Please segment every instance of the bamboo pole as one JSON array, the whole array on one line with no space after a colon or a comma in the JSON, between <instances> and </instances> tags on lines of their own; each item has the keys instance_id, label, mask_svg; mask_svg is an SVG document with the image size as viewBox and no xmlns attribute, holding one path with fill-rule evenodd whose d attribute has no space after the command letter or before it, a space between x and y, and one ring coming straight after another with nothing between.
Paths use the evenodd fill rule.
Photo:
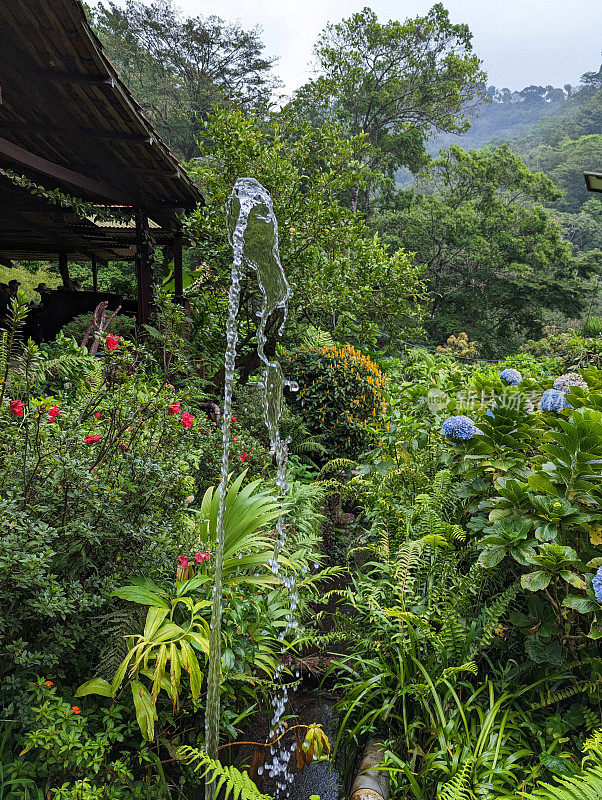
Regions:
<instances>
[{"instance_id":1,"label":"bamboo pole","mask_svg":"<svg viewBox=\"0 0 602 800\"><path fill-rule=\"evenodd\" d=\"M365 749L358 774L352 786L350 800L389 800L389 780L388 773L379 771L374 767L382 761L384 754L382 743L375 740L370 740Z\"/></svg>"}]
</instances>

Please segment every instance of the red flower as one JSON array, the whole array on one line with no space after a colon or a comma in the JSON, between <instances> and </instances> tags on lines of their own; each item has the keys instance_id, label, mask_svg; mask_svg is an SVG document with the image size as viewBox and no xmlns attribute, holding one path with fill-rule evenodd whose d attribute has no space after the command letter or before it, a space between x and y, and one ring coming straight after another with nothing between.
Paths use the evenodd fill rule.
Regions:
<instances>
[{"instance_id":1,"label":"red flower","mask_svg":"<svg viewBox=\"0 0 602 800\"><path fill-rule=\"evenodd\" d=\"M100 420L102 417L101 411L100 413L99 411L94 414L94 415L96 419Z\"/></svg>"},{"instance_id":2,"label":"red flower","mask_svg":"<svg viewBox=\"0 0 602 800\"><path fill-rule=\"evenodd\" d=\"M9 403L9 411L12 416L17 417L24 417L24 403L20 400L14 400Z\"/></svg>"},{"instance_id":3,"label":"red flower","mask_svg":"<svg viewBox=\"0 0 602 800\"><path fill-rule=\"evenodd\" d=\"M53 686L53 682L49 680L46 680L44 683L44 685L48 687L52 687Z\"/></svg>"},{"instance_id":4,"label":"red flower","mask_svg":"<svg viewBox=\"0 0 602 800\"><path fill-rule=\"evenodd\" d=\"M184 412L181 417L181 424L186 428L191 428L194 421L194 416L187 412Z\"/></svg>"},{"instance_id":5,"label":"red flower","mask_svg":"<svg viewBox=\"0 0 602 800\"><path fill-rule=\"evenodd\" d=\"M61 412L57 406L54 406L49 409L48 410L48 418L50 423L53 423L58 416L59 416Z\"/></svg>"},{"instance_id":6,"label":"red flower","mask_svg":"<svg viewBox=\"0 0 602 800\"><path fill-rule=\"evenodd\" d=\"M106 346L109 351L113 351L117 349L119 345L120 337L116 337L111 334L109 334L106 338L105 342Z\"/></svg>"},{"instance_id":7,"label":"red flower","mask_svg":"<svg viewBox=\"0 0 602 800\"><path fill-rule=\"evenodd\" d=\"M237 422L237 418L236 416L232 416L231 419L231 421L235 423Z\"/></svg>"},{"instance_id":8,"label":"red flower","mask_svg":"<svg viewBox=\"0 0 602 800\"><path fill-rule=\"evenodd\" d=\"M199 564L203 565L204 561L209 559L210 555L208 552L204 551L200 551L195 554L195 564Z\"/></svg>"},{"instance_id":9,"label":"red flower","mask_svg":"<svg viewBox=\"0 0 602 800\"><path fill-rule=\"evenodd\" d=\"M245 461L250 460L251 456L247 453L241 453L239 457L242 463L243 462L244 464Z\"/></svg>"},{"instance_id":10,"label":"red flower","mask_svg":"<svg viewBox=\"0 0 602 800\"><path fill-rule=\"evenodd\" d=\"M238 436L236 435L234 437L233 435L233 440L235 443L238 439Z\"/></svg>"},{"instance_id":11,"label":"red flower","mask_svg":"<svg viewBox=\"0 0 602 800\"><path fill-rule=\"evenodd\" d=\"M168 410L169 415L173 417L174 416L180 413L180 406L179 402L174 402L169 408L169 412Z\"/></svg>"},{"instance_id":12,"label":"red flower","mask_svg":"<svg viewBox=\"0 0 602 800\"><path fill-rule=\"evenodd\" d=\"M92 444L97 442L101 439L100 435L91 436L93 435L89 435L85 437L84 442L87 444Z\"/></svg>"},{"instance_id":13,"label":"red flower","mask_svg":"<svg viewBox=\"0 0 602 800\"><path fill-rule=\"evenodd\" d=\"M71 713L76 715L81 713L81 709L77 706L72 706L71 709Z\"/></svg>"},{"instance_id":14,"label":"red flower","mask_svg":"<svg viewBox=\"0 0 602 800\"><path fill-rule=\"evenodd\" d=\"M180 565L185 570L188 566L188 560L185 556L181 555L179 556L178 557L178 561Z\"/></svg>"}]
</instances>

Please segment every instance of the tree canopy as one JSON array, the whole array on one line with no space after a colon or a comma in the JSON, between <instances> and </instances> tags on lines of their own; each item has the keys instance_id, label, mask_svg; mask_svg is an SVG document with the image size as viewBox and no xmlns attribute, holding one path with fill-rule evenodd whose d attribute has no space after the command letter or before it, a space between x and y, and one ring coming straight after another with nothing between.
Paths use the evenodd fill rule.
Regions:
<instances>
[{"instance_id":1,"label":"tree canopy","mask_svg":"<svg viewBox=\"0 0 602 800\"><path fill-rule=\"evenodd\" d=\"M575 265L569 243L562 239L560 226L541 204L557 199L560 193L543 173L532 173L506 144L496 148L467 152L456 146L444 151L428 172L423 191L408 191L383 201L373 223L390 247L413 252L418 263L425 265L430 305L427 326L429 334L438 342L461 330L469 330L472 336L496 352L525 335L536 335L541 329L543 308L556 308L575 315L580 307L574 276Z\"/></svg>"},{"instance_id":2,"label":"tree canopy","mask_svg":"<svg viewBox=\"0 0 602 800\"><path fill-rule=\"evenodd\" d=\"M198 117L204 117L215 104L234 104L240 108L263 107L269 104L276 83L271 71L274 60L265 57L259 27L245 31L238 23L228 23L216 16L185 18L171 0L156 0L150 3L133 0L121 4L108 0L107 4L99 1L91 10L91 19L109 57L166 142L183 158L188 159L194 155L196 148L195 137L200 129Z\"/></svg>"},{"instance_id":3,"label":"tree canopy","mask_svg":"<svg viewBox=\"0 0 602 800\"><path fill-rule=\"evenodd\" d=\"M463 131L469 127L468 106L481 97L486 79L479 59L472 51L471 33L466 25L451 23L447 12L441 4L436 4L427 14L401 22L394 19L382 24L369 7L338 23L327 25L314 48L318 75L297 92L292 105L303 114L309 113L317 121L336 120L352 135L363 134L371 148L362 154L363 160L370 168L390 175L402 165L416 170L426 162L425 143L432 131ZM357 207L357 195L351 207Z\"/></svg>"}]
</instances>

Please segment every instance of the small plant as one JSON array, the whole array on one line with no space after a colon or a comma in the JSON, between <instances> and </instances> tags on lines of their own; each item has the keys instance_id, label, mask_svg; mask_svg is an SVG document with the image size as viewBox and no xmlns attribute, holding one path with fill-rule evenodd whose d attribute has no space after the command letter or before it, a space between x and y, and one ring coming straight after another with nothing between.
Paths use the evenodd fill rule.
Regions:
<instances>
[{"instance_id":1,"label":"small plant","mask_svg":"<svg viewBox=\"0 0 602 800\"><path fill-rule=\"evenodd\" d=\"M476 357L478 350L478 346L476 342L471 342L468 336L464 331L455 336L451 334L446 341L446 344L437 346L437 351L440 353L454 355L464 358L472 358Z\"/></svg>"}]
</instances>

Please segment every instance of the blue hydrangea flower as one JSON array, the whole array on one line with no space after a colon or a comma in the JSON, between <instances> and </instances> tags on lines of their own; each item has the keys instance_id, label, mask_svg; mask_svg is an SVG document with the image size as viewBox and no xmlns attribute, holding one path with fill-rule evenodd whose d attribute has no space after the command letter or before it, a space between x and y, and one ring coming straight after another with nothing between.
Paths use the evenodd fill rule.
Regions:
<instances>
[{"instance_id":1,"label":"blue hydrangea flower","mask_svg":"<svg viewBox=\"0 0 602 800\"><path fill-rule=\"evenodd\" d=\"M569 392L571 386L577 386L583 388L588 388L588 385L584 379L577 373L566 373L555 379L553 386L554 389L565 392Z\"/></svg>"},{"instance_id":2,"label":"blue hydrangea flower","mask_svg":"<svg viewBox=\"0 0 602 800\"><path fill-rule=\"evenodd\" d=\"M602 567L599 567L593 579L592 584L593 590L597 601L602 604Z\"/></svg>"},{"instance_id":3,"label":"blue hydrangea flower","mask_svg":"<svg viewBox=\"0 0 602 800\"><path fill-rule=\"evenodd\" d=\"M507 383L511 385L517 385L521 382L522 378L521 373L517 369L511 368L506 368L501 372L499 377Z\"/></svg>"},{"instance_id":4,"label":"blue hydrangea flower","mask_svg":"<svg viewBox=\"0 0 602 800\"><path fill-rule=\"evenodd\" d=\"M540 404L540 409L543 411L552 411L556 412L568 407L569 408L573 408L567 401L563 392L556 389L547 389L543 395Z\"/></svg>"},{"instance_id":5,"label":"blue hydrangea flower","mask_svg":"<svg viewBox=\"0 0 602 800\"><path fill-rule=\"evenodd\" d=\"M476 434L481 433L472 419L463 415L448 417L442 425L442 432L445 437L449 439L464 440L470 439Z\"/></svg>"}]
</instances>

